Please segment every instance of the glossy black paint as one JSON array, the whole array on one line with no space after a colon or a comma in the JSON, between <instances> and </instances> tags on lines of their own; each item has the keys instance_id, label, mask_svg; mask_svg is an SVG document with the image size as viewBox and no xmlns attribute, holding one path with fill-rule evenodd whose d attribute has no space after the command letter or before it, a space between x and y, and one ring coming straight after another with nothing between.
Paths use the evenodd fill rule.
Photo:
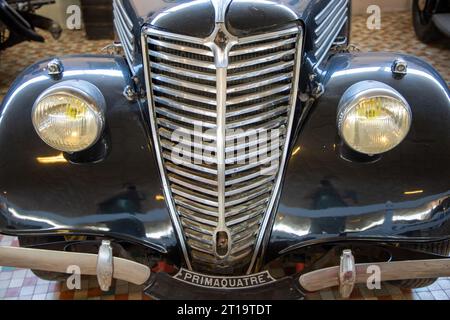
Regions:
<instances>
[{"instance_id":1,"label":"glossy black paint","mask_svg":"<svg viewBox=\"0 0 450 320\"><path fill-rule=\"evenodd\" d=\"M433 68L422 60L409 56L385 53L355 54L341 54L332 58L322 71L326 92L314 105L305 121L300 124L293 145L278 209L267 249L267 262L281 253L312 244L335 239L354 239L403 240L416 241L446 238L450 236L450 106L449 91L445 82ZM355 83L364 80L377 80L390 85L402 94L411 105L413 116L413 124L408 136L397 148L379 157L363 157L348 150L339 138L336 125L337 106L344 91ZM403 78L394 78L391 71L392 62L400 56L408 62L408 74Z\"/></svg>"},{"instance_id":2,"label":"glossy black paint","mask_svg":"<svg viewBox=\"0 0 450 320\"><path fill-rule=\"evenodd\" d=\"M164 200L158 196L163 194L148 134L148 126L141 111L145 109L145 104L141 108L137 102L128 102L122 94L125 86L131 82L131 75L123 57L85 55L60 58L65 68L63 77L58 80L51 79L46 72L47 61L42 61L25 70L18 78L5 98L0 110L0 179L0 231L11 234L51 234L62 232L110 236L141 243L162 253L171 252L175 261L179 260L176 238ZM64 155L48 146L36 134L31 121L31 109L35 100L44 90L58 82L71 79L86 80L97 86L103 94L107 102L105 135L91 150L79 154Z\"/></svg>"}]
</instances>

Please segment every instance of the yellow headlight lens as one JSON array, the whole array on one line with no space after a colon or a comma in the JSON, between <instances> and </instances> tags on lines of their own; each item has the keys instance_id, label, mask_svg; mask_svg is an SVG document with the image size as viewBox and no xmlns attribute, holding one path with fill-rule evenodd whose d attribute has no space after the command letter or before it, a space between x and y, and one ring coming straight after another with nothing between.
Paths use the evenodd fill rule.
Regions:
<instances>
[{"instance_id":1,"label":"yellow headlight lens","mask_svg":"<svg viewBox=\"0 0 450 320\"><path fill-rule=\"evenodd\" d=\"M361 153L372 155L384 153L396 147L404 140L408 133L411 125L412 119L410 107L401 95L392 88L380 83L372 81L368 84L357 83L362 91L358 92L358 87L353 87L349 89L349 93L345 94L339 108L338 125L341 136L349 147Z\"/></svg>"},{"instance_id":2,"label":"yellow headlight lens","mask_svg":"<svg viewBox=\"0 0 450 320\"><path fill-rule=\"evenodd\" d=\"M63 87L59 86L49 92L45 93L39 98L34 107L32 117L34 126L41 139L50 146L58 150L68 152L76 152L84 150L96 143L102 132L104 122L101 107L95 102L96 98L91 98L89 92L81 91L80 88ZM86 87L86 82L82 84ZM99 93L95 91L95 96Z\"/></svg>"}]
</instances>

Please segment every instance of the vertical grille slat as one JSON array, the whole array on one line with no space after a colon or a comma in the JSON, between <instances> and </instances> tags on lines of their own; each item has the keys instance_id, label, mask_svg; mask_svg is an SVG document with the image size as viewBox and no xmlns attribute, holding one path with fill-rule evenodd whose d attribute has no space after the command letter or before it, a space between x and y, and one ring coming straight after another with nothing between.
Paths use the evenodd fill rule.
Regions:
<instances>
[{"instance_id":1,"label":"vertical grille slat","mask_svg":"<svg viewBox=\"0 0 450 320\"><path fill-rule=\"evenodd\" d=\"M168 33L149 28L145 32L148 57L147 71L153 104L152 119L156 134L155 140L161 154L161 168L163 177L167 182L167 191L173 202L175 213L178 217L192 262L196 265L210 265L224 269L244 266L250 262L263 221L267 216L281 168L282 158L285 153L287 128L293 116L293 105L296 89L292 85L298 82L298 64L296 58L301 47L301 32L297 26L286 30L238 39L228 52L226 73L216 66L216 53L204 39L196 39ZM216 233L222 220L228 230L230 245L226 257L220 256L216 250ZM176 131L185 134L191 140L171 143L170 136ZM172 152L182 152L186 159L179 160L171 157ZM276 130L277 135L264 138L259 135L271 130ZM195 162L201 159L207 160L208 164ZM199 143L198 138L208 142L203 144Z\"/></svg>"}]
</instances>

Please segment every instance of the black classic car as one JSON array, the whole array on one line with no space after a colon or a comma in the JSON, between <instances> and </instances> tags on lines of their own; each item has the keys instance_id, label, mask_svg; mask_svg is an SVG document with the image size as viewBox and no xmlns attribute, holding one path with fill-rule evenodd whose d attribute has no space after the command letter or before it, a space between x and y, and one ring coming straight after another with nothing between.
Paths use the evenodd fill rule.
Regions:
<instances>
[{"instance_id":1,"label":"black classic car","mask_svg":"<svg viewBox=\"0 0 450 320\"><path fill-rule=\"evenodd\" d=\"M357 283L385 281L407 288L429 285L439 276L450 276L450 102L448 85L431 65L413 56L393 53L361 53L350 44L351 0L128 0L114 0L114 22L124 55L87 55L67 56L41 61L25 70L12 85L0 108L0 233L19 237L21 248L0 247L0 265L29 268L45 279L59 279L77 266L82 274L97 275L101 288L107 290L115 278L143 285L146 293L157 298L211 299L244 298L299 299L309 292L339 285L342 297L348 297Z\"/></svg>"}]
</instances>

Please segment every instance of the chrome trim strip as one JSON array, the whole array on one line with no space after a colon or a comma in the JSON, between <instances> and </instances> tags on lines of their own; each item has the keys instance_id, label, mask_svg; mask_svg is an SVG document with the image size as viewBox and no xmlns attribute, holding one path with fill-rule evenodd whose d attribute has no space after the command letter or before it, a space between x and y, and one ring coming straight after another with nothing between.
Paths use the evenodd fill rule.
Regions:
<instances>
[{"instance_id":1,"label":"chrome trim strip","mask_svg":"<svg viewBox=\"0 0 450 320\"><path fill-rule=\"evenodd\" d=\"M332 19L330 23L326 26L324 31L323 32L319 34L314 43L317 48L322 47L323 44L324 46L324 40L329 38L330 34L332 35L335 34L331 31L334 31L336 27L337 21L340 21L346 14L348 10L347 6L340 8L336 15L332 17Z\"/></svg>"},{"instance_id":2,"label":"chrome trim strip","mask_svg":"<svg viewBox=\"0 0 450 320\"><path fill-rule=\"evenodd\" d=\"M182 218L182 223L183 227L190 229L208 236L213 236L213 228L209 226L207 226L211 229L207 229L206 226L204 226L199 224L198 222L189 220L190 219Z\"/></svg>"},{"instance_id":3,"label":"chrome trim strip","mask_svg":"<svg viewBox=\"0 0 450 320\"><path fill-rule=\"evenodd\" d=\"M202 145L201 143L198 143L190 141L181 141L177 143L179 144L177 145L182 146L186 148L196 148L200 150L198 151L208 151L215 152L216 150L215 146ZM163 128L159 128L161 129L157 132L159 133L162 140L164 140L171 141L172 135L169 131ZM213 184L217 186L217 183Z\"/></svg>"},{"instance_id":4,"label":"chrome trim strip","mask_svg":"<svg viewBox=\"0 0 450 320\"><path fill-rule=\"evenodd\" d=\"M196 202L182 197L176 197L175 202L180 205L188 209L207 215L217 218L218 216L217 208L216 208L199 203Z\"/></svg>"},{"instance_id":5,"label":"chrome trim strip","mask_svg":"<svg viewBox=\"0 0 450 320\"><path fill-rule=\"evenodd\" d=\"M333 44L333 40L335 39L339 32L348 20L349 19L346 15L335 27L332 32L327 39L325 43L328 43L328 45L324 45L318 50L317 50L315 54L318 59L316 64L316 68L322 63L327 54L331 48Z\"/></svg>"},{"instance_id":6,"label":"chrome trim strip","mask_svg":"<svg viewBox=\"0 0 450 320\"><path fill-rule=\"evenodd\" d=\"M299 34L298 38L296 55L295 59L296 63L294 72L295 76L293 80L290 104L291 108L289 118L289 122L282 156L277 178L268 208L263 220L257 239L251 262L247 271L248 274L251 274L259 254L261 248L261 256L264 256L265 246L261 247L265 236L268 231L267 229L269 222L274 214L274 209L280 190L282 180L287 164L287 160L289 152L289 148L292 136L292 131L294 119L296 105L299 87L299 82L301 67L303 48L303 29L299 27L298 30Z\"/></svg>"},{"instance_id":7,"label":"chrome trim strip","mask_svg":"<svg viewBox=\"0 0 450 320\"><path fill-rule=\"evenodd\" d=\"M274 41L262 46L259 46L256 48L253 47L245 49L232 50L230 53L230 57L248 54L252 53L256 53L262 51L273 49L297 42L295 37L289 39L285 40L278 40Z\"/></svg>"},{"instance_id":8,"label":"chrome trim strip","mask_svg":"<svg viewBox=\"0 0 450 320\"><path fill-rule=\"evenodd\" d=\"M191 210L180 207L179 210L183 220L191 222L195 222L206 225L212 228L216 228L216 222L208 219L200 218L193 212ZM212 254L212 251L209 253Z\"/></svg>"},{"instance_id":9,"label":"chrome trim strip","mask_svg":"<svg viewBox=\"0 0 450 320\"><path fill-rule=\"evenodd\" d=\"M260 110L263 108L272 107L280 103L287 102L289 101L289 97L285 96L281 97L276 97L273 99L262 103L254 104L244 107L231 111L227 112L227 117L233 117L249 113Z\"/></svg>"},{"instance_id":10,"label":"chrome trim strip","mask_svg":"<svg viewBox=\"0 0 450 320\"><path fill-rule=\"evenodd\" d=\"M154 97L154 100L159 103L181 111L184 111L198 114L209 117L214 118L216 117L216 113L208 109L204 109L199 107L194 107L187 104L184 104L166 97Z\"/></svg>"},{"instance_id":11,"label":"chrome trim strip","mask_svg":"<svg viewBox=\"0 0 450 320\"><path fill-rule=\"evenodd\" d=\"M239 132L235 134L229 135L226 137L227 141L233 140L235 139L239 139L250 136L250 135L254 135L255 131L257 133L266 130L270 130L277 127L278 126L280 126L280 119L276 119L271 121L258 126L259 127L253 128L248 132Z\"/></svg>"},{"instance_id":12,"label":"chrome trim strip","mask_svg":"<svg viewBox=\"0 0 450 320\"><path fill-rule=\"evenodd\" d=\"M159 114L180 122L190 123L201 127L210 128L216 128L216 124L208 121L204 121L195 119L185 115L181 115L164 107L158 107L156 111Z\"/></svg>"},{"instance_id":13,"label":"chrome trim strip","mask_svg":"<svg viewBox=\"0 0 450 320\"><path fill-rule=\"evenodd\" d=\"M120 20L122 28L124 32L127 37L127 39L130 43L135 41L134 40L132 32L132 27L130 27L126 28L125 16L118 11L117 5L113 1L113 8L117 13L115 16ZM126 17L128 17L127 15Z\"/></svg>"},{"instance_id":14,"label":"chrome trim strip","mask_svg":"<svg viewBox=\"0 0 450 320\"><path fill-rule=\"evenodd\" d=\"M261 207L265 208L266 205L268 201L265 197L259 197L259 200L258 198L248 205L240 206L241 207L236 207L231 210L227 210L227 218L230 217L236 216L250 210Z\"/></svg>"},{"instance_id":15,"label":"chrome trim strip","mask_svg":"<svg viewBox=\"0 0 450 320\"><path fill-rule=\"evenodd\" d=\"M218 195L219 221L213 238L215 255L224 258L230 253L232 246L232 239L226 224L225 209L225 180L226 158L225 147L226 149L226 117L227 95L227 67L217 68L217 141L216 139L217 147L217 166L218 174L217 178L218 184ZM226 232L229 238L227 251L226 255L220 255L217 251L217 245L216 240L218 232Z\"/></svg>"},{"instance_id":16,"label":"chrome trim strip","mask_svg":"<svg viewBox=\"0 0 450 320\"><path fill-rule=\"evenodd\" d=\"M192 43L204 46L206 41L203 39L187 36L164 31L147 26L143 28L143 32L147 34L148 36L152 36L165 37L173 39L173 40L185 42Z\"/></svg>"},{"instance_id":17,"label":"chrome trim strip","mask_svg":"<svg viewBox=\"0 0 450 320\"><path fill-rule=\"evenodd\" d=\"M249 191L256 188L268 183L272 181L275 177L273 176L268 176L265 178L259 178L259 180L252 181L241 187L235 188L225 192L225 196L229 197L237 195L243 192Z\"/></svg>"},{"instance_id":18,"label":"chrome trim strip","mask_svg":"<svg viewBox=\"0 0 450 320\"><path fill-rule=\"evenodd\" d=\"M126 43L123 43L123 46L126 57L129 64L132 70L132 61L133 63L132 55L129 48ZM114 18L113 22L121 40L122 41L127 42L124 40L122 40L122 38L126 39L123 34L119 24L117 20L115 19Z\"/></svg>"},{"instance_id":19,"label":"chrome trim strip","mask_svg":"<svg viewBox=\"0 0 450 320\"><path fill-rule=\"evenodd\" d=\"M249 102L263 98L271 96L275 94L280 93L284 91L290 90L292 86L291 84L286 84L284 85L279 85L269 90L262 92L260 92L248 94L234 98L228 99L227 104L228 106L232 106L236 104L244 103L245 102Z\"/></svg>"},{"instance_id":20,"label":"chrome trim strip","mask_svg":"<svg viewBox=\"0 0 450 320\"><path fill-rule=\"evenodd\" d=\"M179 56L167 53L158 52L152 51L150 49L149 53L150 55L161 59L175 62L196 67L197 66L207 69L214 70L216 68L214 64L197 60L195 60L187 58L180 58Z\"/></svg>"},{"instance_id":21,"label":"chrome trim strip","mask_svg":"<svg viewBox=\"0 0 450 320\"><path fill-rule=\"evenodd\" d=\"M135 45L135 41L133 33L133 24L131 20L127 14L124 8L121 0L113 0L113 23L120 41L128 64L132 73L135 73L133 64L134 60Z\"/></svg>"},{"instance_id":22,"label":"chrome trim strip","mask_svg":"<svg viewBox=\"0 0 450 320\"><path fill-rule=\"evenodd\" d=\"M153 79L170 84L190 89L196 89L194 90L215 94L216 92L216 88L208 85L202 85L182 80L172 77L165 75L158 74L154 74L152 73L151 75Z\"/></svg>"},{"instance_id":23,"label":"chrome trim strip","mask_svg":"<svg viewBox=\"0 0 450 320\"><path fill-rule=\"evenodd\" d=\"M153 90L157 91L176 97L182 98L186 100L195 101L214 106L216 105L216 101L212 99L206 98L203 96L195 94L187 93L183 91L175 90L177 89L168 88L158 85L153 85Z\"/></svg>"},{"instance_id":24,"label":"chrome trim strip","mask_svg":"<svg viewBox=\"0 0 450 320\"><path fill-rule=\"evenodd\" d=\"M180 243L180 246L184 256L187 268L192 271L192 268L187 249L184 234L181 227L181 221L176 210L172 194L170 190L169 183L167 179L167 175L163 174L165 170L163 163L161 152L161 148L158 141L157 130L155 120L155 109L154 102L152 98L152 93L150 73L149 52L146 33L146 27L144 27L141 37L142 52L143 56L144 74L146 83L147 101L150 114L150 118L151 130L153 138L153 143L158 143L158 145L153 148L155 153L161 175L163 190L166 201L173 223L177 235Z\"/></svg>"},{"instance_id":25,"label":"chrome trim strip","mask_svg":"<svg viewBox=\"0 0 450 320\"><path fill-rule=\"evenodd\" d=\"M226 186L228 187L238 184L246 182L249 180L260 177L261 175L261 170L258 170L256 171L246 175L242 175L238 177L233 179L234 180L229 180L226 182ZM267 172L274 172L278 167L278 165L276 164L274 165L273 165L264 170L265 174ZM230 212L226 213L229 214L229 213Z\"/></svg>"},{"instance_id":26,"label":"chrome trim strip","mask_svg":"<svg viewBox=\"0 0 450 320\"><path fill-rule=\"evenodd\" d=\"M260 87L276 83L282 81L287 80L293 77L293 73L292 72L288 72L280 75L271 76L262 80L255 82L243 83L245 84L231 86L227 89L227 93L237 93L243 91Z\"/></svg>"},{"instance_id":27,"label":"chrome trim strip","mask_svg":"<svg viewBox=\"0 0 450 320\"><path fill-rule=\"evenodd\" d=\"M172 192L180 196L191 200L200 204L205 204L209 206L216 207L218 206L218 203L213 200L210 200L206 194L202 198L199 194L195 194L190 190L192 189L185 189L185 187L178 185L172 185L171 188L172 188Z\"/></svg>"},{"instance_id":28,"label":"chrome trim strip","mask_svg":"<svg viewBox=\"0 0 450 320\"><path fill-rule=\"evenodd\" d=\"M215 20L216 24L219 23L225 23L225 17L226 11L233 0L211 0L215 10Z\"/></svg>"},{"instance_id":29,"label":"chrome trim strip","mask_svg":"<svg viewBox=\"0 0 450 320\"><path fill-rule=\"evenodd\" d=\"M206 134L199 134L199 132L192 130L189 129L180 124L176 124L167 119L158 119L158 125L162 126L168 129L175 130L179 130L180 133L191 135L198 137L203 137L209 140L215 140L216 136L211 135L204 133Z\"/></svg>"},{"instance_id":30,"label":"chrome trim strip","mask_svg":"<svg viewBox=\"0 0 450 320\"><path fill-rule=\"evenodd\" d=\"M182 159L178 159L180 160L180 165L190 169L196 170L205 173L215 175L217 175L217 171L215 169L211 169L200 165L193 164L190 162L183 162ZM163 152L163 156L166 160L170 161L172 160L172 156L168 153L167 152Z\"/></svg>"},{"instance_id":31,"label":"chrome trim strip","mask_svg":"<svg viewBox=\"0 0 450 320\"><path fill-rule=\"evenodd\" d=\"M153 63L151 67L159 70L168 72L173 73L175 72L183 76L190 77L201 80L214 81L215 83L216 79L216 75L210 74L203 72L195 72L185 69L178 67L173 66L169 66L165 64L159 63Z\"/></svg>"},{"instance_id":32,"label":"chrome trim strip","mask_svg":"<svg viewBox=\"0 0 450 320\"><path fill-rule=\"evenodd\" d=\"M328 28L332 22L332 21L335 16L340 14L342 9L347 6L348 2L348 0L339 0L340 2L333 9L322 23L315 29L315 33L317 36L321 35L324 30Z\"/></svg>"},{"instance_id":33,"label":"chrome trim strip","mask_svg":"<svg viewBox=\"0 0 450 320\"><path fill-rule=\"evenodd\" d=\"M250 124L263 121L263 120L267 120L273 117L275 117L288 112L288 110L287 112L288 106L283 105L275 109L253 116L251 116L234 121L227 124L227 129L232 129L249 125Z\"/></svg>"},{"instance_id":34,"label":"chrome trim strip","mask_svg":"<svg viewBox=\"0 0 450 320\"><path fill-rule=\"evenodd\" d=\"M245 165L233 167L233 168L226 170L225 174L228 175L229 175L249 170L253 168L258 167L262 165L267 164L279 158L279 155L273 155L275 156L268 157L261 160L260 161Z\"/></svg>"},{"instance_id":35,"label":"chrome trim strip","mask_svg":"<svg viewBox=\"0 0 450 320\"><path fill-rule=\"evenodd\" d=\"M299 28L296 26L284 30L267 33L241 38L239 40L239 44L251 44L251 43L264 41L269 39L273 39L273 38L286 36L291 34L293 35L298 33Z\"/></svg>"},{"instance_id":36,"label":"chrome trim strip","mask_svg":"<svg viewBox=\"0 0 450 320\"><path fill-rule=\"evenodd\" d=\"M267 54L267 55L257 58L252 58L234 63L230 64L228 67L229 70L257 65L258 64L269 62L275 60L277 60L285 56L295 54L295 49L284 51L283 52Z\"/></svg>"},{"instance_id":37,"label":"chrome trim strip","mask_svg":"<svg viewBox=\"0 0 450 320\"><path fill-rule=\"evenodd\" d=\"M129 17L126 13L126 11L121 0L114 0L114 1L120 10L121 15L125 18L126 21L125 21L129 29L132 30L133 28L133 23Z\"/></svg>"},{"instance_id":38,"label":"chrome trim strip","mask_svg":"<svg viewBox=\"0 0 450 320\"><path fill-rule=\"evenodd\" d=\"M293 61L283 62L282 62L267 66L258 70L246 72L242 72L231 75L233 76L228 76L228 80L231 81L240 80L244 80L252 77L256 77L268 74L277 71L283 70L291 67L295 64L294 63Z\"/></svg>"},{"instance_id":39,"label":"chrome trim strip","mask_svg":"<svg viewBox=\"0 0 450 320\"><path fill-rule=\"evenodd\" d=\"M197 173L192 172L187 169L183 170L176 166L170 163L169 162L166 166L167 170L177 174L183 177L189 178L190 179L197 180L200 182L213 186L217 186L217 181L208 179L201 176Z\"/></svg>"},{"instance_id":40,"label":"chrome trim strip","mask_svg":"<svg viewBox=\"0 0 450 320\"><path fill-rule=\"evenodd\" d=\"M314 55L317 60L313 69L316 70L324 60L333 45L335 40L348 20L349 4L349 0L331 0L328 4L321 12L319 12L315 18L316 25L315 34L317 37L314 42L315 50Z\"/></svg>"},{"instance_id":41,"label":"chrome trim strip","mask_svg":"<svg viewBox=\"0 0 450 320\"><path fill-rule=\"evenodd\" d=\"M317 24L321 24L325 19L329 13L332 8L336 6L336 3L340 0L331 0L323 10L315 17L315 21Z\"/></svg>"},{"instance_id":42,"label":"chrome trim strip","mask_svg":"<svg viewBox=\"0 0 450 320\"><path fill-rule=\"evenodd\" d=\"M187 46L184 46L177 44L170 43L150 38L148 41L151 44L167 48L184 52L187 52L206 56L213 57L213 53L211 51L205 50L200 49Z\"/></svg>"}]
</instances>

